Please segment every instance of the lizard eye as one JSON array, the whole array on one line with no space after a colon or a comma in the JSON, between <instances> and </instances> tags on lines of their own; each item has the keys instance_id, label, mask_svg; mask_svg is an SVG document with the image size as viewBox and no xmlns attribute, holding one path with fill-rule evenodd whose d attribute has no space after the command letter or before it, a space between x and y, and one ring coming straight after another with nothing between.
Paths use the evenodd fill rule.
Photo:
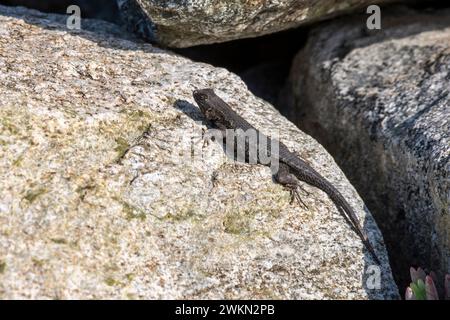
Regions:
<instances>
[{"instance_id":1,"label":"lizard eye","mask_svg":"<svg viewBox=\"0 0 450 320\"><path fill-rule=\"evenodd\" d=\"M199 95L197 96L200 101L206 101L208 97L206 94L199 93L201 94L197 94Z\"/></svg>"}]
</instances>

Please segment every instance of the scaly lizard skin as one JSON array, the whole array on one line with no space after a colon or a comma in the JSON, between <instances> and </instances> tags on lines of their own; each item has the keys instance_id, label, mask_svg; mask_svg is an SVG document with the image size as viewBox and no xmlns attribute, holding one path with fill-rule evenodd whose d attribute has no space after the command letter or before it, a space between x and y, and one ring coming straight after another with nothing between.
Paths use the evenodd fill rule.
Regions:
<instances>
[{"instance_id":1,"label":"scaly lizard skin","mask_svg":"<svg viewBox=\"0 0 450 320\"><path fill-rule=\"evenodd\" d=\"M359 221L350 205L338 190L327 180L309 165L286 147L283 143L279 142L279 150L278 154L271 154L272 157L276 157L279 162L279 168L275 176L276 181L290 190L292 199L296 199L303 204L297 190L301 188L300 181L305 182L325 192L333 201L342 214L344 211L344 216L349 219L354 229L362 240L366 248L370 252L377 264L381 264L375 252L375 251L361 227ZM214 93L213 89L202 89L193 91L193 96L201 111L206 118L214 125L221 130L231 129L253 130L261 137L270 140L270 138L266 137L233 110L230 106ZM270 142L266 145L270 148Z\"/></svg>"}]
</instances>

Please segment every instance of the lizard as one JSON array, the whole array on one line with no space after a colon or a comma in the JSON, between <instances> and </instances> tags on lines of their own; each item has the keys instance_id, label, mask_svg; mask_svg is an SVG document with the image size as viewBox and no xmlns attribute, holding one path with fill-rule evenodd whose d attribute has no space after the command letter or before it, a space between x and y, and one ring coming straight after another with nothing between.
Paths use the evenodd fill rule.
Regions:
<instances>
[{"instance_id":1,"label":"lizard","mask_svg":"<svg viewBox=\"0 0 450 320\"><path fill-rule=\"evenodd\" d=\"M290 191L292 201L295 199L304 205L297 190L302 188L299 181L302 181L325 192L332 200L339 210L350 223L377 264L381 264L379 259L361 226L355 213L350 205L338 189L305 161L299 157L296 153L290 151L286 145L279 141L277 141L279 145L278 155L270 155L278 157L279 165L278 169L274 176L275 181L283 186ZM193 90L193 96L201 112L209 122L222 131L229 129L236 130L241 128L242 132L249 130L254 130L259 136L270 141L270 137L265 136L237 113L210 88ZM257 163L266 164L257 160ZM245 147L248 148L248 140ZM270 148L270 142L266 145Z\"/></svg>"}]
</instances>

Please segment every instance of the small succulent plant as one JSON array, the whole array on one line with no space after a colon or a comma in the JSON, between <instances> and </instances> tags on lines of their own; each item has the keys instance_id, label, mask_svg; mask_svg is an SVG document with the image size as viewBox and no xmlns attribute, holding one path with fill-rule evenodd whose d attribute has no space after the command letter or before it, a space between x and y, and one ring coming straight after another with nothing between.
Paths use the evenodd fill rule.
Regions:
<instances>
[{"instance_id":1,"label":"small succulent plant","mask_svg":"<svg viewBox=\"0 0 450 320\"><path fill-rule=\"evenodd\" d=\"M432 271L428 276L424 270L420 267L416 269L412 267L410 268L411 282L410 286L406 288L405 299L408 300L439 300L438 292L435 286L436 274ZM444 299L450 300L450 276L448 273L445 277L444 284L445 295Z\"/></svg>"}]
</instances>

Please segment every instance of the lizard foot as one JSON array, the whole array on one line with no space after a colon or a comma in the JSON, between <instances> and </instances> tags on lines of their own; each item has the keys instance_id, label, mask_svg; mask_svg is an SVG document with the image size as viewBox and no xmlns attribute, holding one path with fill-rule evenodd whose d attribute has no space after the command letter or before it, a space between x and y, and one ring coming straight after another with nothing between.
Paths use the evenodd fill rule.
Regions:
<instances>
[{"instance_id":1,"label":"lizard foot","mask_svg":"<svg viewBox=\"0 0 450 320\"><path fill-rule=\"evenodd\" d=\"M203 128L202 129L202 136L197 139L194 140L194 143L197 143L202 142L202 150L207 146L209 146L210 142L214 140L214 136L208 131Z\"/></svg>"},{"instance_id":2,"label":"lizard foot","mask_svg":"<svg viewBox=\"0 0 450 320\"><path fill-rule=\"evenodd\" d=\"M290 187L290 185L288 188L290 192L291 196L291 199L290 204L292 204L296 199L298 203L298 204L308 210L309 210L308 206L306 204L301 198L299 193L297 189L298 186L294 186Z\"/></svg>"},{"instance_id":3,"label":"lizard foot","mask_svg":"<svg viewBox=\"0 0 450 320\"><path fill-rule=\"evenodd\" d=\"M203 140L202 148L206 147L204 146L209 146L209 145L212 140L212 138L208 131L206 131L203 127L202 129L202 136L201 140Z\"/></svg>"},{"instance_id":4,"label":"lizard foot","mask_svg":"<svg viewBox=\"0 0 450 320\"><path fill-rule=\"evenodd\" d=\"M311 194L310 192L309 192L305 189L299 184L297 187L304 193L305 193L308 198Z\"/></svg>"},{"instance_id":5,"label":"lizard foot","mask_svg":"<svg viewBox=\"0 0 450 320\"><path fill-rule=\"evenodd\" d=\"M278 171L275 175L275 180L286 188L286 189L290 191L291 197L291 205L296 199L299 205L305 207L303 208L309 209L307 205L303 201L300 196L298 189L303 191L309 195L309 193L301 187L300 182L295 175L291 174L288 166L282 163L281 163Z\"/></svg>"}]
</instances>

